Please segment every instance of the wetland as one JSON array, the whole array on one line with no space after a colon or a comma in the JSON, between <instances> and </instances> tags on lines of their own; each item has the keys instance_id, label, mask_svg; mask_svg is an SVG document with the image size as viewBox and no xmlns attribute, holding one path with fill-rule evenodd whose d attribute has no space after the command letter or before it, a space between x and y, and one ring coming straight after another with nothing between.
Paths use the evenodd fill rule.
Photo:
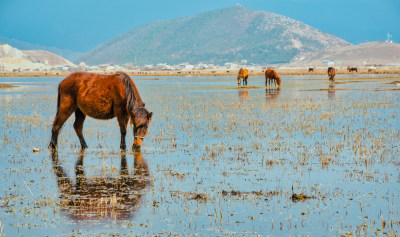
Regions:
<instances>
[{"instance_id":1,"label":"wetland","mask_svg":"<svg viewBox=\"0 0 400 237\"><path fill-rule=\"evenodd\" d=\"M398 74L353 74L336 76L335 82L329 82L326 75L282 75L282 87L264 86L264 76L249 76L248 86L237 87L236 76L187 76L133 77L147 108L154 113L147 135L140 152L119 149L120 133L116 119L104 121L86 118L83 132L89 148L82 152L73 127L74 115L65 123L59 137L58 151L48 150L52 123L56 114L57 85L64 77L0 77L0 84L16 86L0 88L0 232L6 236L242 236L286 236L290 235L357 236L383 235L396 236L400 230L400 91ZM133 144L132 127L128 127L127 144Z\"/></svg>"}]
</instances>

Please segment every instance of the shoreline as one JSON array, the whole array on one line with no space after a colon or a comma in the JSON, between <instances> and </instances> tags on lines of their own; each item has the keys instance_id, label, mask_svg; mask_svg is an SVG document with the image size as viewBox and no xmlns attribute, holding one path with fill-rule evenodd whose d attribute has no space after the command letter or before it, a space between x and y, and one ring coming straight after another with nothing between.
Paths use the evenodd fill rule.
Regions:
<instances>
[{"instance_id":1,"label":"shoreline","mask_svg":"<svg viewBox=\"0 0 400 237\"><path fill-rule=\"evenodd\" d=\"M238 72L238 69L227 69L223 70L201 70L179 71L148 71L126 70L118 70L106 71L102 70L92 71L87 71L92 73L109 74L113 74L118 71L122 71L126 73L130 76L236 76ZM32 71L16 72L0 71L0 77L65 77L77 71ZM387 67L374 69L372 70L368 68L359 68L358 72L347 72L347 67L337 67L336 74L400 74L400 67L392 68ZM315 68L313 72L308 72L308 68L277 68L276 70L279 75L327 75L327 68ZM250 76L264 76L265 70L263 69L248 69Z\"/></svg>"}]
</instances>

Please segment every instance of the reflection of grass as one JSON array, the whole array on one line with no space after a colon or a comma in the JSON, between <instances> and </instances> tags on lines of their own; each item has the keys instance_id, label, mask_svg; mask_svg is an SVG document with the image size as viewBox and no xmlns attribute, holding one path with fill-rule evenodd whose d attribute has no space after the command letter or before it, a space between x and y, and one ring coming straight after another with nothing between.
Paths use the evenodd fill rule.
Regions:
<instances>
[{"instance_id":1,"label":"reflection of grass","mask_svg":"<svg viewBox=\"0 0 400 237\"><path fill-rule=\"evenodd\" d=\"M0 237L5 237L5 234L3 234L4 226L2 226L2 223L0 219Z\"/></svg>"}]
</instances>

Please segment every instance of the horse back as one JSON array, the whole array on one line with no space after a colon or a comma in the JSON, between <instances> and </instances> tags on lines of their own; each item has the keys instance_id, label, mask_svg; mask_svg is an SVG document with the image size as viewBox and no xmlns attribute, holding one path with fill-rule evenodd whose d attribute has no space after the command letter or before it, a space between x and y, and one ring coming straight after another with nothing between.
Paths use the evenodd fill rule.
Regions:
<instances>
[{"instance_id":1,"label":"horse back","mask_svg":"<svg viewBox=\"0 0 400 237\"><path fill-rule=\"evenodd\" d=\"M82 72L77 72L70 75L59 83L59 95L62 99L61 103L68 104L68 106L74 106L79 109L85 114L91 117L99 119L109 119L116 116L115 112L127 113L127 98L124 84L120 79L120 75L118 74L106 75Z\"/></svg>"},{"instance_id":2,"label":"horse back","mask_svg":"<svg viewBox=\"0 0 400 237\"><path fill-rule=\"evenodd\" d=\"M278 75L276 71L272 69L267 69L265 73L266 80L267 79L278 79Z\"/></svg>"},{"instance_id":3,"label":"horse back","mask_svg":"<svg viewBox=\"0 0 400 237\"><path fill-rule=\"evenodd\" d=\"M247 69L240 68L242 69L239 70L238 77L239 78L244 78L248 77L249 74Z\"/></svg>"}]
</instances>

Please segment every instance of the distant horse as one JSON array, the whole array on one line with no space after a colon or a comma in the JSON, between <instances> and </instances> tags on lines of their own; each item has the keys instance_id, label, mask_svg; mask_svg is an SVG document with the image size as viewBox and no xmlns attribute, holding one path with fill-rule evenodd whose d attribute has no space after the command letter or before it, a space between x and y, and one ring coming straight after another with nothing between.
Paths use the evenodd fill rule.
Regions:
<instances>
[{"instance_id":1,"label":"distant horse","mask_svg":"<svg viewBox=\"0 0 400 237\"><path fill-rule=\"evenodd\" d=\"M81 72L77 72L70 75L60 82L58 88L57 113L53 123L52 131L52 135L49 147L56 148L59 132L66 120L75 112L75 121L73 126L81 144L82 149L88 148L82 133L84 121L87 115L96 119L110 119L117 117L120 128L121 138L120 149L126 149L125 139L128 122L130 118L134 126L133 130L134 138L133 148L139 149L145 136L146 136L153 113L147 110L132 79L126 73L120 72L109 75L105 75Z\"/></svg>"},{"instance_id":2,"label":"distant horse","mask_svg":"<svg viewBox=\"0 0 400 237\"><path fill-rule=\"evenodd\" d=\"M237 78L238 82L238 86L242 85L241 84L241 80L243 77L243 85L247 85L247 81L249 74L247 69L243 69L241 68L238 73L238 77Z\"/></svg>"},{"instance_id":3,"label":"distant horse","mask_svg":"<svg viewBox=\"0 0 400 237\"><path fill-rule=\"evenodd\" d=\"M280 86L281 84L281 79L278 75L276 71L272 69L267 69L265 73L265 84L266 86L268 82L268 85L272 85L270 84L275 83L275 85L276 85Z\"/></svg>"},{"instance_id":4,"label":"distant horse","mask_svg":"<svg viewBox=\"0 0 400 237\"><path fill-rule=\"evenodd\" d=\"M334 67L330 67L329 66L328 71L329 80L333 80L335 76L336 71Z\"/></svg>"},{"instance_id":5,"label":"distant horse","mask_svg":"<svg viewBox=\"0 0 400 237\"><path fill-rule=\"evenodd\" d=\"M314 68L310 68L309 67L308 72L314 72Z\"/></svg>"},{"instance_id":6,"label":"distant horse","mask_svg":"<svg viewBox=\"0 0 400 237\"><path fill-rule=\"evenodd\" d=\"M358 69L355 67L348 67L347 70L349 73L353 71L358 72Z\"/></svg>"}]
</instances>

